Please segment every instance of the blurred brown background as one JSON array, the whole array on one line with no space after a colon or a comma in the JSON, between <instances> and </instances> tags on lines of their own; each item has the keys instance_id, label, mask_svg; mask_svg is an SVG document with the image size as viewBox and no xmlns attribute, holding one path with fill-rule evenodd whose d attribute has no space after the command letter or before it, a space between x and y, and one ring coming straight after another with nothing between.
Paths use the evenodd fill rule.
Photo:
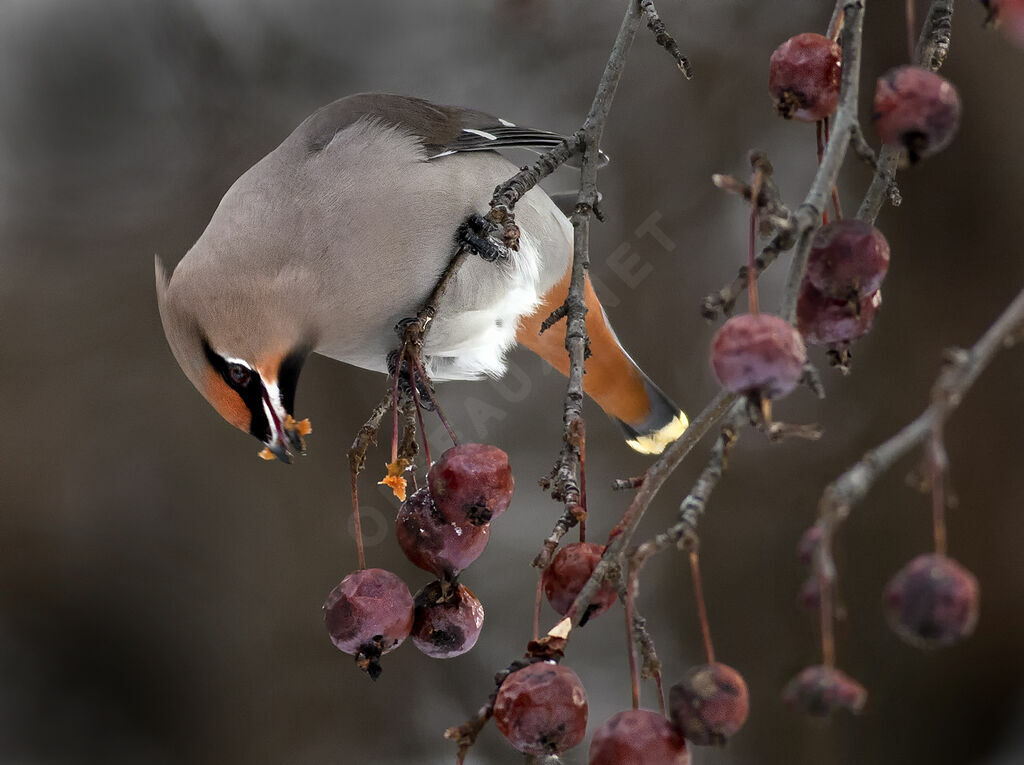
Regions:
<instances>
[{"instance_id":1,"label":"blurred brown background","mask_svg":"<svg viewBox=\"0 0 1024 765\"><path fill-rule=\"evenodd\" d=\"M152 253L175 262L197 238L227 186L316 107L351 91L390 90L485 109L519 122L570 132L585 113L621 17L622 2L334 0L4 0L0 5L0 386L5 435L0 442L0 761L18 765L452 763L455 749L439 734L472 714L490 691L492 673L520 653L528 634L535 573L527 565L558 512L534 484L556 454L563 381L520 353L505 381L442 386L442 400L465 439L495 442L510 452L520 487L512 511L496 523L489 550L463 578L485 602L488 623L475 651L449 663L427 660L409 644L387 658L383 678L373 685L327 641L319 614L323 596L356 564L347 524L345 448L382 388L382 378L317 357L306 367L298 409L316 425L309 456L290 468L256 460L257 444L222 423L185 380L164 342L154 299ZM825 482L923 408L944 346L972 343L1024 282L1020 227L1024 54L982 27L982 9L961 3L946 73L959 87L966 111L953 148L899 178L906 202L879 218L895 254L875 332L857 346L851 378L826 370L827 401L799 392L776 408L784 420L825 424L823 442L771 444L745 434L702 528L706 585L719 657L744 672L753 690L750 722L726 749L695 751L694 763L993 763L1024 762L1024 356L1018 348L997 359L948 427L953 480L961 504L951 515L951 552L981 577L984 601L977 635L962 646L929 654L907 648L885 628L879 604L882 585L906 560L929 546L928 502L902 483L914 460L898 466L856 511L838 543L848 620L839 627L840 663L873 694L865 715L822 724L793 715L776 701L782 683L817 655L813 617L794 606L803 571L792 550ZM715 392L705 353L714 327L699 319L699 299L731 278L745 251L745 209L709 185L712 172L745 172L748 148L768 150L787 200L801 199L814 171L813 128L776 119L766 93L767 57L791 33L825 29L831 2L662 1L662 12L698 72L687 84L643 30L628 65L605 137L613 163L601 176L608 221L594 230L593 269L620 337L653 378L694 414ZM642 602L671 683L701 655L690 585L682 557L668 553L647 568ZM620 610L595 621L573 641L570 659L590 691L592 728L630 702ZM614 426L592 406L588 455L593 536L608 532L626 502L603 488L614 477L638 474L648 461L626 450ZM871 2L866 14L865 102L879 73L905 60L902 2ZM396 505L369 481L386 458L380 450L365 481L371 563L398 571L416 589L429 578L402 559L387 527ZM668 525L708 451L703 443L652 508L645 534ZM487 729L469 762L519 762L493 729ZM842 198L854 210L870 174L852 160L843 175ZM783 267L764 279L764 303L776 305ZM606 257L626 242L639 260L624 269ZM572 187L567 171L550 188ZM583 746L565 761L585 762Z\"/></svg>"}]
</instances>

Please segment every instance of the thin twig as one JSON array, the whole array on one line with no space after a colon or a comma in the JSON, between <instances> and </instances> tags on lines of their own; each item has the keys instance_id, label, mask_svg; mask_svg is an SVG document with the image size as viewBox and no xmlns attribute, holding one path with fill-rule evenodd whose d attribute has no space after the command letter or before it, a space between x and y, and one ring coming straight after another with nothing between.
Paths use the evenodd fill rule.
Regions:
<instances>
[{"instance_id":1,"label":"thin twig","mask_svg":"<svg viewBox=\"0 0 1024 765\"><path fill-rule=\"evenodd\" d=\"M823 531L823 538L817 549L816 561L821 585L822 634L830 634L832 622L830 594L836 578L836 570L832 550L832 539L838 527L848 516L853 506L863 499L876 480L912 449L941 431L946 421L959 405L968 390L992 359L1024 326L1024 290L1022 290L970 350L953 353L933 386L931 404L914 420L881 445L869 451L854 465L842 474L826 488L819 502L819 523Z\"/></svg>"},{"instance_id":2,"label":"thin twig","mask_svg":"<svg viewBox=\"0 0 1024 765\"><path fill-rule=\"evenodd\" d=\"M669 34L654 5L652 0L640 0L640 8L648 27L655 36L656 43L661 46L675 59L677 67L688 80L692 79L693 71L688 58L681 52L675 39Z\"/></svg>"}]
</instances>

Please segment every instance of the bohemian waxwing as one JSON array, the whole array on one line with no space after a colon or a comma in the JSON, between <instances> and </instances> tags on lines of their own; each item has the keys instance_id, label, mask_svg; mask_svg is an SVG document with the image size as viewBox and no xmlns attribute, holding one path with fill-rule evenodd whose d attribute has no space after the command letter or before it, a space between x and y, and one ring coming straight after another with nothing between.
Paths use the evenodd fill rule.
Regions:
<instances>
[{"instance_id":1,"label":"bohemian waxwing","mask_svg":"<svg viewBox=\"0 0 1024 765\"><path fill-rule=\"evenodd\" d=\"M397 347L396 323L418 312L455 251L455 232L470 214L486 212L495 186L513 176L518 168L492 150L501 147L546 148L561 143L560 135L520 127L483 113L396 95L371 93L345 97L314 112L278 147L239 178L226 193L207 228L169 277L158 258L156 272L159 309L169 345L187 377L229 423L253 435L283 462L302 444L292 418L297 382L304 361L312 351L370 370L386 371L388 354ZM505 263L470 257L455 276L426 335L423 357L432 380L468 379L504 373L506 351L518 340L565 374L564 322L541 335L539 325L566 297L571 271L572 229L566 217L540 188L534 188L515 206L521 244ZM621 347L588 280L585 293L592 355L586 364L585 391L621 425L632 448L645 453L659 453L687 427L687 417L655 386Z\"/></svg>"}]
</instances>

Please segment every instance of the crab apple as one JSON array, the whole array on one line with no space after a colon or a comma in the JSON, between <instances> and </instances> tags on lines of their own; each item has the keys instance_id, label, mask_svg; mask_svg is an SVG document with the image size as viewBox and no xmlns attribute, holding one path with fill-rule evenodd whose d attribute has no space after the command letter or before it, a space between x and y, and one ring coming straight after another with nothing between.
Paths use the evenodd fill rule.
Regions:
<instances>
[{"instance_id":1,"label":"crab apple","mask_svg":"<svg viewBox=\"0 0 1024 765\"><path fill-rule=\"evenodd\" d=\"M542 578L542 583L546 597L553 608L561 615L566 615L574 601L589 579L604 553L605 547L595 543L571 543L560 549L544 572ZM618 594L617 589L611 582L604 582L587 608L580 621L581 626L591 618L604 612L614 604Z\"/></svg>"},{"instance_id":2,"label":"crab apple","mask_svg":"<svg viewBox=\"0 0 1024 765\"><path fill-rule=\"evenodd\" d=\"M959 96L954 86L943 77L920 67L906 65L889 70L877 82L872 116L876 130L883 143L907 148L908 160L912 164L945 148L950 144L959 124L961 106Z\"/></svg>"},{"instance_id":3,"label":"crab apple","mask_svg":"<svg viewBox=\"0 0 1024 765\"><path fill-rule=\"evenodd\" d=\"M620 712L614 715L598 728L593 737L589 754L589 765L689 765L690 759L684 738L663 715L649 710L639 709Z\"/></svg>"},{"instance_id":4,"label":"crab apple","mask_svg":"<svg viewBox=\"0 0 1024 765\"><path fill-rule=\"evenodd\" d=\"M824 225L816 232L808 258L805 279L826 297L837 300L852 301L876 291L880 287L889 267L890 253L888 242L878 229L868 223L855 219L842 219Z\"/></svg>"},{"instance_id":5,"label":"crab apple","mask_svg":"<svg viewBox=\"0 0 1024 765\"><path fill-rule=\"evenodd\" d=\"M329 594L323 606L325 623L331 639L335 646L343 652L356 656L357 662L374 680L381 672L379 658L402 643L409 634L413 623L413 598L406 584L394 573L381 569L361 569L348 575Z\"/></svg>"},{"instance_id":6,"label":"crab apple","mask_svg":"<svg viewBox=\"0 0 1024 765\"><path fill-rule=\"evenodd\" d=\"M571 668L541 660L507 675L499 688L493 707L493 716L498 729L515 748L522 753L535 756L556 755L578 745L584 738L588 714L588 706L585 691L579 678Z\"/></svg>"},{"instance_id":7,"label":"crab apple","mask_svg":"<svg viewBox=\"0 0 1024 765\"><path fill-rule=\"evenodd\" d=\"M697 745L722 744L743 726L749 712L749 696L746 683L741 674L728 665L716 662L692 667L681 680L670 689L669 700L669 716L688 741Z\"/></svg>"},{"instance_id":8,"label":"crab apple","mask_svg":"<svg viewBox=\"0 0 1024 765\"><path fill-rule=\"evenodd\" d=\"M484 610L482 604L468 588L460 584L451 594L446 594L441 582L433 581L415 595L414 621L411 632L411 639L414 645L427 656L444 659L459 656L471 650L479 638L484 620Z\"/></svg>"},{"instance_id":9,"label":"crab apple","mask_svg":"<svg viewBox=\"0 0 1024 765\"><path fill-rule=\"evenodd\" d=\"M839 97L841 77L841 49L837 43L824 36L813 33L804 33L792 37L775 49L770 58L769 75L769 90L780 116L807 122L815 122L823 119L835 111Z\"/></svg>"},{"instance_id":10,"label":"crab apple","mask_svg":"<svg viewBox=\"0 0 1024 765\"><path fill-rule=\"evenodd\" d=\"M782 699L785 704L815 716L825 716L837 709L846 709L856 714L861 712L867 701L867 691L862 685L845 673L833 667L822 665L814 665L804 669L785 686L782 693Z\"/></svg>"},{"instance_id":11,"label":"crab apple","mask_svg":"<svg viewBox=\"0 0 1024 765\"><path fill-rule=\"evenodd\" d=\"M718 331L712 340L711 365L717 378L724 388L735 393L757 393L766 398L779 398L791 392L802 376L806 355L806 348L798 331L781 317L765 314L746 314L730 318Z\"/></svg>"},{"instance_id":12,"label":"crab apple","mask_svg":"<svg viewBox=\"0 0 1024 765\"><path fill-rule=\"evenodd\" d=\"M439 577L452 578L478 558L488 544L490 524L479 526L464 521L460 522L448 518L434 503L427 488L423 488L414 493L402 503L397 515L395 529L398 543L408 559L415 565Z\"/></svg>"},{"instance_id":13,"label":"crab apple","mask_svg":"<svg viewBox=\"0 0 1024 765\"><path fill-rule=\"evenodd\" d=\"M428 474L428 487L434 501L447 518L460 524L467 522L482 526L505 511L511 502L514 486L514 482L507 454L496 447L483 444L460 444L447 450L431 467Z\"/></svg>"},{"instance_id":14,"label":"crab apple","mask_svg":"<svg viewBox=\"0 0 1024 765\"><path fill-rule=\"evenodd\" d=\"M882 302L881 289L854 302L828 298L806 281L802 284L797 303L797 327L806 342L815 345L823 345L836 348L844 348L870 331L873 321Z\"/></svg>"},{"instance_id":15,"label":"crab apple","mask_svg":"<svg viewBox=\"0 0 1024 765\"><path fill-rule=\"evenodd\" d=\"M896 574L885 588L883 599L889 624L895 632L907 642L918 647L929 648L952 645L972 634L979 616L980 589L977 580L972 573L954 560L940 554L924 554L915 558Z\"/></svg>"}]
</instances>

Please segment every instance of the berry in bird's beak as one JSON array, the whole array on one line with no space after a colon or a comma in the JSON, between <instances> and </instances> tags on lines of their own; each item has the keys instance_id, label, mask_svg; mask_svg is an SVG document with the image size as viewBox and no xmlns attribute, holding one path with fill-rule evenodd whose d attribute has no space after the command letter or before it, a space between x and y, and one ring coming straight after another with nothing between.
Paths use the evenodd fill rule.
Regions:
<instances>
[{"instance_id":1,"label":"berry in bird's beak","mask_svg":"<svg viewBox=\"0 0 1024 765\"><path fill-rule=\"evenodd\" d=\"M265 442L265 447L258 455L267 461L276 458L286 464L290 464L292 460L292 451L304 456L306 448L303 437L313 431L308 418L297 422L291 414L280 411L280 404L275 405L274 399L264 386L263 393L263 401L271 426L271 439Z\"/></svg>"}]
</instances>

